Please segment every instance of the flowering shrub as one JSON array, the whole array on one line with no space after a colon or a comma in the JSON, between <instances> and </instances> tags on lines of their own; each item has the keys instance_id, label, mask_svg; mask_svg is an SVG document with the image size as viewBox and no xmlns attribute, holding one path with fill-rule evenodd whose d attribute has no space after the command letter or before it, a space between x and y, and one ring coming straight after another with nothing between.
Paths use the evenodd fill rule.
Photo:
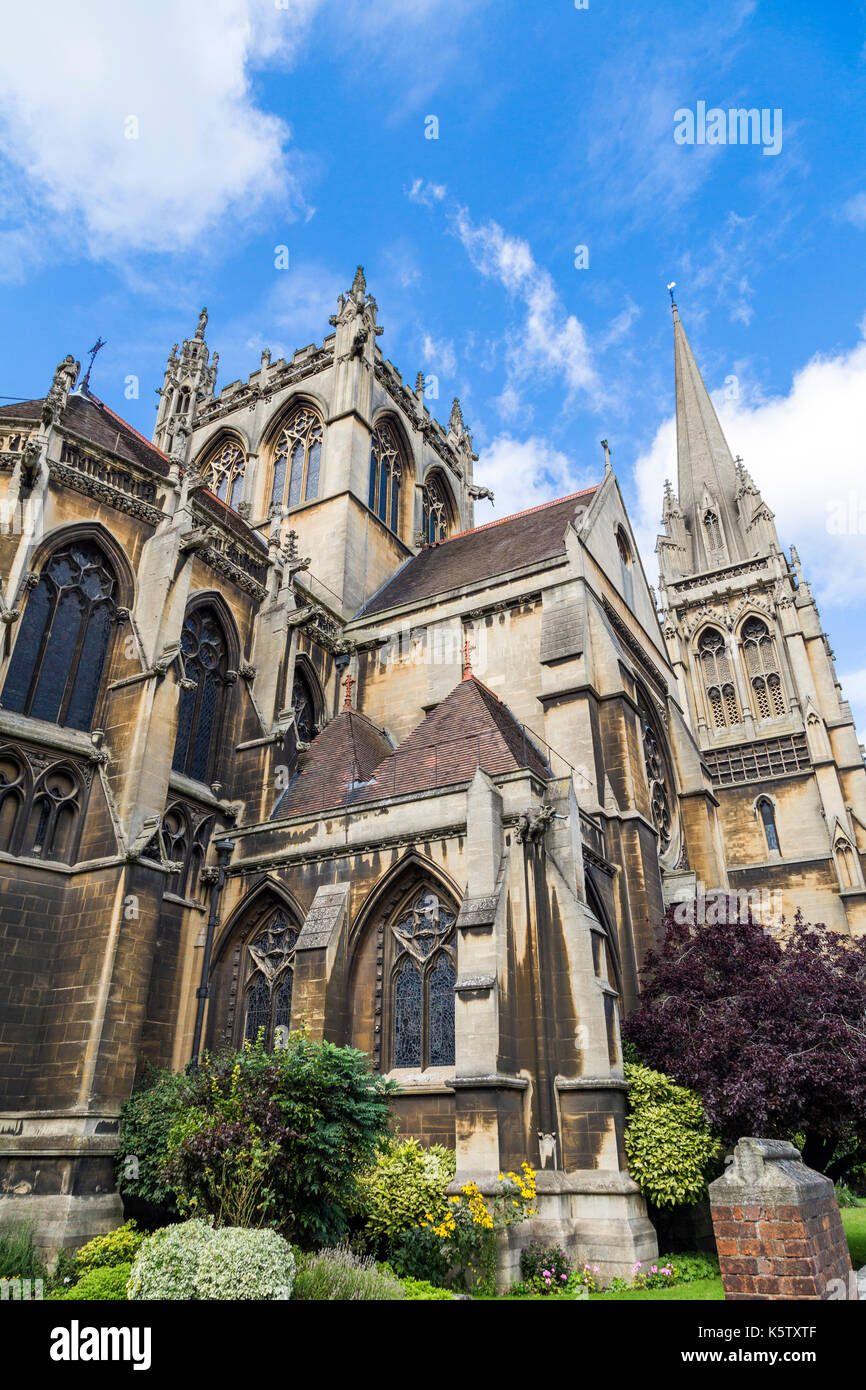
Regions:
<instances>
[{"instance_id":1,"label":"flowering shrub","mask_svg":"<svg viewBox=\"0 0 866 1390\"><path fill-rule=\"evenodd\" d=\"M639 1064L625 1063L625 1077L629 1084L628 1099L629 1110L624 1140L630 1173L646 1196L659 1207L693 1203L705 1194L709 1164L720 1154L720 1141L711 1131L699 1096L661 1073Z\"/></svg>"},{"instance_id":2,"label":"flowering shrub","mask_svg":"<svg viewBox=\"0 0 866 1390\"><path fill-rule=\"evenodd\" d=\"M441 1222L448 1211L447 1186L454 1179L456 1160L454 1151L439 1145L424 1147L413 1138L405 1140L391 1139L386 1143L373 1166L359 1182L359 1194L367 1229L375 1236L392 1238L428 1222Z\"/></svg>"},{"instance_id":3,"label":"flowering shrub","mask_svg":"<svg viewBox=\"0 0 866 1390\"><path fill-rule=\"evenodd\" d=\"M130 1265L145 1237L145 1233L138 1230L134 1221L129 1221L117 1229L104 1235L96 1237L79 1249L75 1255L76 1272L81 1272L98 1268L122 1265Z\"/></svg>"},{"instance_id":4,"label":"flowering shrub","mask_svg":"<svg viewBox=\"0 0 866 1390\"><path fill-rule=\"evenodd\" d=\"M213 1237L213 1230L209 1224L201 1220L191 1220L184 1223L159 1229L142 1243L133 1263L127 1288L129 1300L190 1300L196 1298L196 1274L202 1247Z\"/></svg>"},{"instance_id":5,"label":"flowering shrub","mask_svg":"<svg viewBox=\"0 0 866 1390\"><path fill-rule=\"evenodd\" d=\"M255 1230L226 1227L214 1230L210 1240L201 1247L195 1278L196 1294L198 1299L249 1300L277 1300L290 1298L295 1274L295 1260L290 1244L271 1229Z\"/></svg>"},{"instance_id":6,"label":"flowering shrub","mask_svg":"<svg viewBox=\"0 0 866 1390\"><path fill-rule=\"evenodd\" d=\"M330 1301L395 1301L405 1299L407 1295L402 1282L386 1267L378 1267L371 1258L354 1255L346 1246L323 1250L313 1255L300 1254L298 1258L293 1298L299 1300Z\"/></svg>"},{"instance_id":7,"label":"flowering shrub","mask_svg":"<svg viewBox=\"0 0 866 1390\"><path fill-rule=\"evenodd\" d=\"M443 1252L448 1262L456 1271L455 1281L468 1291L493 1294L495 1286L496 1260L496 1232L533 1216L536 1191L535 1173L525 1162L519 1172L500 1173L497 1180L501 1185L500 1190L485 1198L475 1183L469 1182L462 1187L459 1194L450 1197L445 1217L437 1223L430 1212L426 1214L423 1226L429 1226L443 1243Z\"/></svg>"},{"instance_id":8,"label":"flowering shrub","mask_svg":"<svg viewBox=\"0 0 866 1390\"><path fill-rule=\"evenodd\" d=\"M564 1251L556 1247L548 1247L534 1239L520 1254L520 1269L523 1280L536 1292L544 1294L554 1291L567 1283L571 1272L571 1264Z\"/></svg>"}]
</instances>

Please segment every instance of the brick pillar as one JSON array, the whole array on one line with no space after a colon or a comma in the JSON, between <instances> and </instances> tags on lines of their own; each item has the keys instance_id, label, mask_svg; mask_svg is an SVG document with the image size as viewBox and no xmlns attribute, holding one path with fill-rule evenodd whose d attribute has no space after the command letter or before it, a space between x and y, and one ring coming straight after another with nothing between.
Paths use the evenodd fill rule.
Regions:
<instances>
[{"instance_id":1,"label":"brick pillar","mask_svg":"<svg viewBox=\"0 0 866 1390\"><path fill-rule=\"evenodd\" d=\"M857 1299L857 1289L832 1181L803 1165L800 1152L789 1142L745 1137L738 1142L727 1172L709 1186L712 1216L726 1300L774 1300Z\"/></svg>"}]
</instances>

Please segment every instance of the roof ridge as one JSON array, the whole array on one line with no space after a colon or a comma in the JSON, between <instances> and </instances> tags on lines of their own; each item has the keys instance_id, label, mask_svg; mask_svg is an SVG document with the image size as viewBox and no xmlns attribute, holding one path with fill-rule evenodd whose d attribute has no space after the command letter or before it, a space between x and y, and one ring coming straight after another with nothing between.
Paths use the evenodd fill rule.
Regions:
<instances>
[{"instance_id":1,"label":"roof ridge","mask_svg":"<svg viewBox=\"0 0 866 1390\"><path fill-rule=\"evenodd\" d=\"M448 544L454 540L499 526L520 518L580 497L597 490L600 485L598 483L562 497L548 500L548 501L512 514L454 534L439 542L435 542L435 548Z\"/></svg>"}]
</instances>

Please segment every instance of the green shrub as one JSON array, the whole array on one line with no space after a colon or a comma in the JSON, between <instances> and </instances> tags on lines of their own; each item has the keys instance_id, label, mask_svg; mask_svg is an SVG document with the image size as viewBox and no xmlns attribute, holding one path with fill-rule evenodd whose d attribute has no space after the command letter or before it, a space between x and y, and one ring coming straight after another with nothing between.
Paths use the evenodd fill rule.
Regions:
<instances>
[{"instance_id":1,"label":"green shrub","mask_svg":"<svg viewBox=\"0 0 866 1390\"><path fill-rule=\"evenodd\" d=\"M709 1167L721 1150L720 1141L710 1130L700 1097L686 1088L677 1085L665 1075L639 1064L626 1063L625 1073L629 1086L628 1099L629 1111L625 1133L625 1146L630 1173L646 1196L659 1207L694 1203L705 1194Z\"/></svg>"},{"instance_id":2,"label":"green shrub","mask_svg":"<svg viewBox=\"0 0 866 1390\"><path fill-rule=\"evenodd\" d=\"M378 1268L371 1258L355 1256L344 1246L324 1250L312 1255L302 1255L298 1261L293 1292L294 1299L317 1301L355 1301L404 1300L407 1296L403 1283L392 1273Z\"/></svg>"},{"instance_id":3,"label":"green shrub","mask_svg":"<svg viewBox=\"0 0 866 1390\"><path fill-rule=\"evenodd\" d=\"M454 1297L453 1293L449 1290L425 1281L411 1278L404 1278L402 1282L407 1300L444 1301L453 1301Z\"/></svg>"},{"instance_id":4,"label":"green shrub","mask_svg":"<svg viewBox=\"0 0 866 1390\"><path fill-rule=\"evenodd\" d=\"M191 1083L186 1075L150 1067L136 1090L120 1110L120 1147L116 1162L116 1175L120 1193L165 1208L169 1215L177 1211L172 1189L162 1173L168 1156L168 1136L183 1110L190 1103Z\"/></svg>"},{"instance_id":5,"label":"green shrub","mask_svg":"<svg viewBox=\"0 0 866 1390\"><path fill-rule=\"evenodd\" d=\"M196 1273L203 1246L212 1239L213 1230L205 1221L191 1220L184 1223L159 1229L143 1241L133 1263L128 1284L128 1297L132 1300L190 1300L196 1298Z\"/></svg>"},{"instance_id":6,"label":"green shrub","mask_svg":"<svg viewBox=\"0 0 866 1390\"><path fill-rule=\"evenodd\" d=\"M168 1156L160 1179L170 1185L182 1212L213 1216L219 1223L254 1226L270 1224L308 1248L337 1241L347 1234L349 1213L358 1210L358 1177L369 1167L388 1132L392 1083L372 1072L367 1055L355 1049L310 1040L304 1033L293 1033L284 1049L268 1053L261 1042L238 1051L203 1057L164 1141Z\"/></svg>"},{"instance_id":7,"label":"green shrub","mask_svg":"<svg viewBox=\"0 0 866 1390\"><path fill-rule=\"evenodd\" d=\"M364 1175L359 1184L359 1194L367 1229L376 1236L391 1238L418 1227L425 1221L439 1224L448 1210L447 1187L454 1177L456 1168L455 1152L439 1144L426 1148L413 1138L403 1140L390 1139L381 1150L373 1167Z\"/></svg>"},{"instance_id":8,"label":"green shrub","mask_svg":"<svg viewBox=\"0 0 866 1390\"><path fill-rule=\"evenodd\" d=\"M444 1285L449 1271L449 1263L442 1240L434 1228L429 1227L414 1229L392 1238L387 1243L385 1252L389 1264L401 1279L412 1279L437 1285Z\"/></svg>"},{"instance_id":9,"label":"green shrub","mask_svg":"<svg viewBox=\"0 0 866 1390\"><path fill-rule=\"evenodd\" d=\"M857 1207L863 1204L861 1200L845 1183L837 1182L835 1185L835 1191L838 1205L840 1208L846 1208Z\"/></svg>"},{"instance_id":10,"label":"green shrub","mask_svg":"<svg viewBox=\"0 0 866 1390\"><path fill-rule=\"evenodd\" d=\"M681 1284L719 1277L719 1262L716 1256L703 1252L690 1253L665 1256L660 1256L656 1262L660 1266L672 1267L673 1272L672 1284Z\"/></svg>"},{"instance_id":11,"label":"green shrub","mask_svg":"<svg viewBox=\"0 0 866 1390\"><path fill-rule=\"evenodd\" d=\"M291 1294L295 1272L295 1261L291 1246L277 1232L268 1229L258 1230L225 1227L214 1230L212 1239L202 1246L196 1274L196 1295L198 1299L249 1300L267 1300L288 1299Z\"/></svg>"},{"instance_id":12,"label":"green shrub","mask_svg":"<svg viewBox=\"0 0 866 1390\"><path fill-rule=\"evenodd\" d=\"M78 1273L92 1269L131 1263L145 1237L145 1233L138 1230L134 1221L130 1220L118 1229L106 1234L95 1238L79 1249L75 1256L76 1269Z\"/></svg>"},{"instance_id":13,"label":"green shrub","mask_svg":"<svg viewBox=\"0 0 866 1390\"><path fill-rule=\"evenodd\" d=\"M115 1301L127 1299L127 1286L131 1270L131 1264L126 1262L105 1266L93 1267L85 1271L77 1282L63 1291L52 1294L48 1297L57 1301Z\"/></svg>"}]
</instances>

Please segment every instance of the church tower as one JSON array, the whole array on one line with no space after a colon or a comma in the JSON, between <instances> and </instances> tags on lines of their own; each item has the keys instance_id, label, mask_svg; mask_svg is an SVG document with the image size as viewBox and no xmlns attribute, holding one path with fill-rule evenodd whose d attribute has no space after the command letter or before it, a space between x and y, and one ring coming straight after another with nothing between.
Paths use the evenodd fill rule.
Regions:
<instances>
[{"instance_id":1,"label":"church tower","mask_svg":"<svg viewBox=\"0 0 866 1390\"><path fill-rule=\"evenodd\" d=\"M733 458L674 304L674 324L678 482L664 484L663 535L658 538L662 623L681 696L717 796L731 888L751 895L765 922L801 909L806 919L855 935L866 933L866 771L852 715L836 675L830 643L793 545L788 558L781 548L773 515L740 457Z\"/></svg>"}]
</instances>

